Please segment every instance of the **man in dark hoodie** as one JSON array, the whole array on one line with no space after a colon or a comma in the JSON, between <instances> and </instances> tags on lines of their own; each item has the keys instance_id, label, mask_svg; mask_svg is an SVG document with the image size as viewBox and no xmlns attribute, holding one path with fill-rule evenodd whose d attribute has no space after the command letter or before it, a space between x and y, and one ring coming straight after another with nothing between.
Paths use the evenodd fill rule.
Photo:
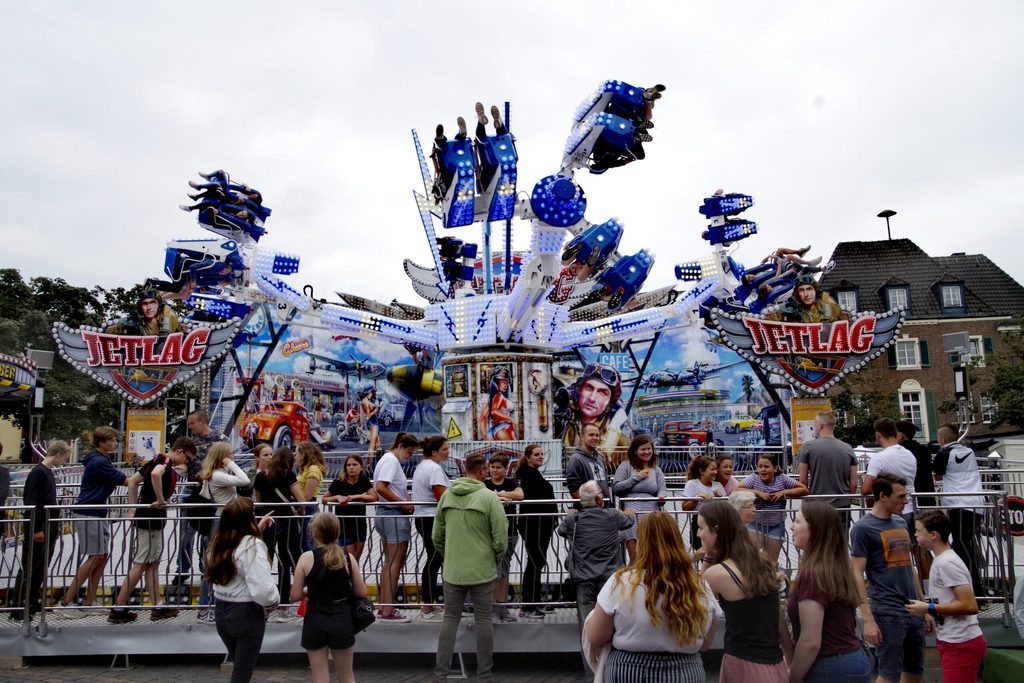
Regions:
<instances>
[{"instance_id":1,"label":"man in dark hoodie","mask_svg":"<svg viewBox=\"0 0 1024 683\"><path fill-rule=\"evenodd\" d=\"M106 507L114 490L125 483L127 475L112 464L111 457L116 453L120 436L114 428L103 426L96 428L93 433L94 450L80 460L84 466L77 506L96 506L77 508L73 515L78 543L79 567L70 585L65 590L59 606L72 609L57 611L58 615L65 618L78 618L87 616L85 611L72 608L81 586L89 581L84 605L85 609L93 607L109 554L111 534L111 525Z\"/></svg>"}]
</instances>

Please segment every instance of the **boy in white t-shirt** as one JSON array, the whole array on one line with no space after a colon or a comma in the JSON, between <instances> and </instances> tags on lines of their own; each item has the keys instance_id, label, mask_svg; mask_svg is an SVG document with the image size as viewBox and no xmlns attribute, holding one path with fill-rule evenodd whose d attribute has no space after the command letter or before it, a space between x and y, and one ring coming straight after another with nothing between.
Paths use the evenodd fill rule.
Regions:
<instances>
[{"instance_id":1,"label":"boy in white t-shirt","mask_svg":"<svg viewBox=\"0 0 1024 683\"><path fill-rule=\"evenodd\" d=\"M919 545L934 554L929 583L929 602L915 600L908 603L907 610L915 616L932 615L936 620L937 641L944 681L952 683L963 681L975 681L986 652L986 642L977 618L979 610L967 567L955 553L950 551L949 541L952 530L951 522L943 511L929 510L918 514L916 518L916 538Z\"/></svg>"}]
</instances>

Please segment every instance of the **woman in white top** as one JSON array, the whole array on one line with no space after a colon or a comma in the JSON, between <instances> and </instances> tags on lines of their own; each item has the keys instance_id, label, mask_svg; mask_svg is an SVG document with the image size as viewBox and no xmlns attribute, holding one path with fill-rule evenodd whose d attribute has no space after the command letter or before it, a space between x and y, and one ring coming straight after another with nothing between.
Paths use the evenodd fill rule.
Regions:
<instances>
[{"instance_id":1,"label":"woman in white top","mask_svg":"<svg viewBox=\"0 0 1024 683\"><path fill-rule=\"evenodd\" d=\"M237 490L239 486L248 486L250 482L248 476L235 461L232 446L227 442L217 442L210 446L199 476L200 481L204 482L204 487L208 487L211 500L220 507L237 497Z\"/></svg>"},{"instance_id":2,"label":"woman in white top","mask_svg":"<svg viewBox=\"0 0 1024 683\"><path fill-rule=\"evenodd\" d=\"M443 617L442 612L435 607L438 597L437 578L443 563L443 556L435 550L432 540L433 522L437 507L437 503L450 484L449 478L440 464L448 459L449 451L448 440L439 435L429 437L422 442L423 459L416 469L413 477L412 490L412 501L416 503L414 515L416 528L422 539L424 550L425 561L421 578L421 619L425 621L441 621Z\"/></svg>"},{"instance_id":3,"label":"woman in white top","mask_svg":"<svg viewBox=\"0 0 1024 683\"><path fill-rule=\"evenodd\" d=\"M249 477L234 460L232 446L227 442L215 442L208 450L199 475L204 492L208 493L211 501L219 506L203 514L215 515L211 530L211 536L216 532L222 506L238 497L237 490L239 486L249 486ZM214 601L211 585L203 575L199 600L200 609L199 616L201 621L212 622L215 615L208 608ZM200 535L200 570L205 569L205 557L210 536Z\"/></svg>"},{"instance_id":4,"label":"woman in white top","mask_svg":"<svg viewBox=\"0 0 1024 683\"><path fill-rule=\"evenodd\" d=\"M409 504L408 483L402 464L410 459L420 445L415 435L404 433L398 435L391 449L381 457L374 470L374 486L379 499L375 511L375 526L382 543L382 557L379 582L380 600L379 619L384 622L403 623L410 621L408 617L395 610L395 597L401 572L404 566L411 536L411 523L408 516L414 512L414 506Z\"/></svg>"},{"instance_id":5,"label":"woman in white top","mask_svg":"<svg viewBox=\"0 0 1024 683\"><path fill-rule=\"evenodd\" d=\"M683 490L683 496L687 498L696 498L701 500L690 500L682 503L683 510L688 511L695 510L699 513L707 503L725 495L724 487L717 480L717 465L716 461L706 456L697 456L691 461L687 471L688 479ZM690 537L692 550L696 551L702 547L702 543L697 533L696 515L691 516Z\"/></svg>"},{"instance_id":6,"label":"woman in white top","mask_svg":"<svg viewBox=\"0 0 1024 683\"><path fill-rule=\"evenodd\" d=\"M262 530L273 523L268 514L257 523L253 511L253 502L245 498L236 498L225 505L209 547L206 576L212 584L216 598L216 625L218 634L224 643L233 662L231 683L245 683L251 679L254 666L262 645L267 615L278 603L279 595L271 570L267 549L261 538Z\"/></svg>"},{"instance_id":7,"label":"woman in white top","mask_svg":"<svg viewBox=\"0 0 1024 683\"><path fill-rule=\"evenodd\" d=\"M604 669L604 680L616 683L704 683L705 673L699 652L709 647L713 639L716 621L722 615L717 601L697 572L684 547L677 524L668 513L656 511L642 517L639 525L637 554L634 564L618 570L606 583L597 597L597 605L587 620L584 639L595 649L611 644Z\"/></svg>"}]
</instances>

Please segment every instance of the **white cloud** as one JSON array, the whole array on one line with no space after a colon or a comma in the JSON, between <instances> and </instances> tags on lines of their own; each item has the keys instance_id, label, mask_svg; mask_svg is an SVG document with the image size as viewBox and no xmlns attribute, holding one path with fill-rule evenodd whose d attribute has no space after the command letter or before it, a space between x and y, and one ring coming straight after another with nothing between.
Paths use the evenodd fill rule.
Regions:
<instances>
[{"instance_id":1,"label":"white cloud","mask_svg":"<svg viewBox=\"0 0 1024 683\"><path fill-rule=\"evenodd\" d=\"M556 170L574 106L601 80L620 77L640 85L666 83L646 161L600 176L579 175L590 201L587 217L595 223L616 215L625 223L624 253L650 246L659 258L648 286L672 282L672 264L706 254L697 207L702 197L719 187L753 194L759 202L748 214L761 225L761 234L740 247L736 258L750 264L776 246L812 245L826 259L838 241L885 238L878 210L894 208L893 236L913 238L929 254L985 253L1017 279L1024 280L1024 242L1016 238L1021 218L1022 99L1015 84L1024 59L1018 40L1024 5L1007 0L964 8L951 3L862 4L737 2L723 8L689 2L625 14L622 5L604 2L438 3L77 3L65 1L12 6L0 27L0 125L5 141L0 151L0 267L19 268L24 276L59 276L76 285L129 286L160 273L167 240L207 236L177 208L195 171L223 167L262 190L273 212L262 247L301 254L303 270L292 279L325 296L337 289L379 299L419 303L401 269L402 258L430 262L410 190L422 190L409 132L416 127L427 144L438 121L451 131L457 114L471 120L473 101L512 102L512 128L518 139L521 191ZM525 249L529 230L518 225L516 245Z\"/></svg>"}]
</instances>

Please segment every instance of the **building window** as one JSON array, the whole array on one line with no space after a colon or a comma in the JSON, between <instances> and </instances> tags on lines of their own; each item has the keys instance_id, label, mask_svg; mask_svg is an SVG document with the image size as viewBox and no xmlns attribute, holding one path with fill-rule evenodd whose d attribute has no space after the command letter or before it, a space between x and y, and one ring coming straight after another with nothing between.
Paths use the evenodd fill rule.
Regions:
<instances>
[{"instance_id":1,"label":"building window","mask_svg":"<svg viewBox=\"0 0 1024 683\"><path fill-rule=\"evenodd\" d=\"M919 433L926 434L924 419L923 403L920 392L900 392L900 402L901 408L904 418L917 426Z\"/></svg>"},{"instance_id":2,"label":"building window","mask_svg":"<svg viewBox=\"0 0 1024 683\"><path fill-rule=\"evenodd\" d=\"M984 337L980 335L969 337L969 345L971 357L977 367L985 367L985 348Z\"/></svg>"},{"instance_id":3,"label":"building window","mask_svg":"<svg viewBox=\"0 0 1024 683\"><path fill-rule=\"evenodd\" d=\"M920 361L918 353L918 344L916 339L912 340L899 340L896 344L896 364L897 368L901 369L920 368Z\"/></svg>"},{"instance_id":4,"label":"building window","mask_svg":"<svg viewBox=\"0 0 1024 683\"><path fill-rule=\"evenodd\" d=\"M890 287L886 289L887 306L889 310L894 309L901 308L909 310L909 291L907 287Z\"/></svg>"},{"instance_id":5,"label":"building window","mask_svg":"<svg viewBox=\"0 0 1024 683\"><path fill-rule=\"evenodd\" d=\"M998 408L998 404L992 400L987 394L982 393L980 397L980 409L982 422L985 424L991 424L994 415Z\"/></svg>"},{"instance_id":6,"label":"building window","mask_svg":"<svg viewBox=\"0 0 1024 683\"><path fill-rule=\"evenodd\" d=\"M926 397L927 393L918 381L908 379L901 383L897 394L901 412L906 420L910 421L918 427L918 432L922 443L935 436L929 432L929 414L933 411L929 404L930 399Z\"/></svg>"},{"instance_id":7,"label":"building window","mask_svg":"<svg viewBox=\"0 0 1024 683\"><path fill-rule=\"evenodd\" d=\"M857 296L857 290L838 290L836 293L838 303L841 309L848 312L856 312L858 307Z\"/></svg>"},{"instance_id":8,"label":"building window","mask_svg":"<svg viewBox=\"0 0 1024 683\"><path fill-rule=\"evenodd\" d=\"M941 285L941 304L943 309L958 308L963 308L963 295L961 285L956 284L952 285Z\"/></svg>"}]
</instances>

